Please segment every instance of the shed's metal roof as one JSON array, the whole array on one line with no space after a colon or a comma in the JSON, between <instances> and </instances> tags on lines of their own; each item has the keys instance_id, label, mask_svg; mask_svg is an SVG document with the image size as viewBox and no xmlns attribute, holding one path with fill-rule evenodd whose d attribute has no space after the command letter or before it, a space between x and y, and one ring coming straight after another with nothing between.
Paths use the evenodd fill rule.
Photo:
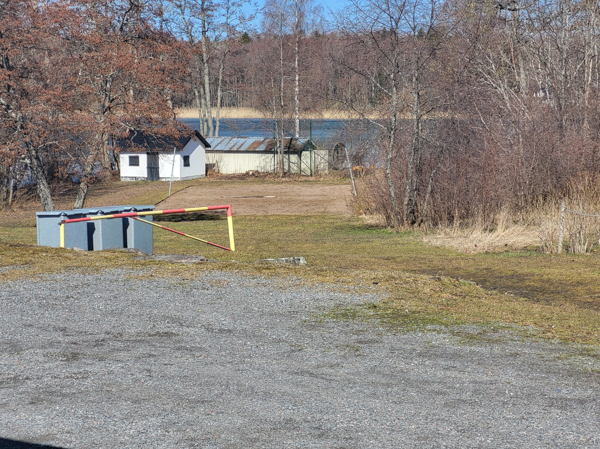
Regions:
<instances>
[{"instance_id":1,"label":"shed's metal roof","mask_svg":"<svg viewBox=\"0 0 600 449\"><path fill-rule=\"evenodd\" d=\"M249 138L227 137L213 137L207 139L211 147L212 151L232 152L249 151L266 151L267 145L273 139L269 138ZM270 149L272 151L272 144Z\"/></svg>"},{"instance_id":2,"label":"shed's metal roof","mask_svg":"<svg viewBox=\"0 0 600 449\"><path fill-rule=\"evenodd\" d=\"M255 137L250 138L242 137L214 137L206 139L210 145L210 151L229 152L272 152L274 147L273 138ZM306 141L299 139L293 139L291 151L297 151L305 145ZM284 142L284 146L287 150L287 147L290 143L290 139L286 138Z\"/></svg>"}]
</instances>

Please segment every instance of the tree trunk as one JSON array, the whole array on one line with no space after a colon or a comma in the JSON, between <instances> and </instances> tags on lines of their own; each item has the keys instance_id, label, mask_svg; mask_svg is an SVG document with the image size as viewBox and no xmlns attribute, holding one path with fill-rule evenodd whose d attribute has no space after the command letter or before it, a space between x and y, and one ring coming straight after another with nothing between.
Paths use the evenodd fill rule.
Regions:
<instances>
[{"instance_id":1,"label":"tree trunk","mask_svg":"<svg viewBox=\"0 0 600 449\"><path fill-rule=\"evenodd\" d=\"M90 149L90 154L87 159L84 168L80 181L79 191L74 204L74 209L79 209L84 207L89 185L89 180L92 175L95 158L94 157L94 151Z\"/></svg>"},{"instance_id":2,"label":"tree trunk","mask_svg":"<svg viewBox=\"0 0 600 449\"><path fill-rule=\"evenodd\" d=\"M279 176L283 178L285 174L284 157L284 135L285 137L284 128L284 66L283 43L283 31L281 31L280 38L280 88L279 92L280 104L280 136L279 155L280 153L279 162Z\"/></svg>"},{"instance_id":3,"label":"tree trunk","mask_svg":"<svg viewBox=\"0 0 600 449\"><path fill-rule=\"evenodd\" d=\"M300 106L299 93L300 95L299 86L299 33L300 32L296 31L295 42L295 86L294 90L295 102L295 138L300 138Z\"/></svg>"},{"instance_id":4,"label":"tree trunk","mask_svg":"<svg viewBox=\"0 0 600 449\"><path fill-rule=\"evenodd\" d=\"M191 78L192 88L198 111L199 125L199 132L204 136L208 137L206 125L204 119L205 115L204 102L204 98L202 90L202 65L197 54L193 54L193 58L196 73L191 73ZM193 33L193 28L192 26L186 17L186 8L184 3L180 3L178 6L181 16L184 29L187 36L191 52L194 52L197 42Z\"/></svg>"},{"instance_id":5,"label":"tree trunk","mask_svg":"<svg viewBox=\"0 0 600 449\"><path fill-rule=\"evenodd\" d=\"M422 172L422 153L421 148L422 126L422 122L419 117L414 120L417 124L416 142L415 143L418 149L415 160L414 169L412 192L411 204L414 205L413 224L418 222L420 213L418 209L418 202L419 182L421 178Z\"/></svg>"},{"instance_id":6,"label":"tree trunk","mask_svg":"<svg viewBox=\"0 0 600 449\"><path fill-rule=\"evenodd\" d=\"M399 214L395 189L395 185L393 179L392 162L395 144L395 140L397 131L398 94L394 76L394 75L391 76L392 82L392 108L390 120L390 126L388 132L388 146L386 160L386 178L390 197L392 204L392 215L393 213L392 221L394 226L398 226L399 222Z\"/></svg>"},{"instance_id":7,"label":"tree trunk","mask_svg":"<svg viewBox=\"0 0 600 449\"><path fill-rule=\"evenodd\" d=\"M80 209L84 207L85 201L87 197L88 187L88 182L86 179L82 179L80 183L80 187L73 208L76 209Z\"/></svg>"},{"instance_id":8,"label":"tree trunk","mask_svg":"<svg viewBox=\"0 0 600 449\"><path fill-rule=\"evenodd\" d=\"M214 128L212 114L212 105L210 89L210 78L208 56L209 58L209 41L208 32L207 15L206 11L203 7L201 11L202 35L201 43L202 47L202 52L204 83L204 91L206 112L208 124L208 137L214 137Z\"/></svg>"},{"instance_id":9,"label":"tree trunk","mask_svg":"<svg viewBox=\"0 0 600 449\"><path fill-rule=\"evenodd\" d=\"M27 147L29 157L27 162L34 178L37 184L37 191L42 204L43 211L54 211L54 205L52 200L51 193L43 168L42 162L36 149L32 147L28 142Z\"/></svg>"},{"instance_id":10,"label":"tree trunk","mask_svg":"<svg viewBox=\"0 0 600 449\"><path fill-rule=\"evenodd\" d=\"M11 176L10 180L9 181L8 204L9 208L12 204L14 200L14 195L16 188L15 179Z\"/></svg>"},{"instance_id":11,"label":"tree trunk","mask_svg":"<svg viewBox=\"0 0 600 449\"><path fill-rule=\"evenodd\" d=\"M197 86L194 85L194 97L196 100L196 106L198 109L198 126L200 133L204 136L206 136L206 130L204 127L204 113L202 110L202 101L200 97L200 93Z\"/></svg>"},{"instance_id":12,"label":"tree trunk","mask_svg":"<svg viewBox=\"0 0 600 449\"><path fill-rule=\"evenodd\" d=\"M228 52L227 50L221 59L220 63L218 75L217 96L215 116L215 137L219 137L220 123L220 113L222 98L222 83L225 59Z\"/></svg>"},{"instance_id":13,"label":"tree trunk","mask_svg":"<svg viewBox=\"0 0 600 449\"><path fill-rule=\"evenodd\" d=\"M437 171L441 165L443 160L443 151L442 153L439 162L430 174L428 185L427 187L426 194L421 215L420 214L419 224L422 224L425 218L428 211L429 204L433 185L433 181L435 177Z\"/></svg>"},{"instance_id":14,"label":"tree trunk","mask_svg":"<svg viewBox=\"0 0 600 449\"><path fill-rule=\"evenodd\" d=\"M386 177L388 188L389 193L392 204L392 213L393 215L392 220L395 227L398 223L398 212L397 201L395 193L395 187L393 179L392 166L393 151L394 137L390 136L388 143L388 149L386 159Z\"/></svg>"},{"instance_id":15,"label":"tree trunk","mask_svg":"<svg viewBox=\"0 0 600 449\"><path fill-rule=\"evenodd\" d=\"M121 168L120 167L120 159L119 152L113 150L114 164L115 162L116 171L120 173Z\"/></svg>"},{"instance_id":16,"label":"tree trunk","mask_svg":"<svg viewBox=\"0 0 600 449\"><path fill-rule=\"evenodd\" d=\"M112 161L113 159L110 153L110 147L108 143L108 135L105 131L101 135L101 140L102 144L101 148L102 158L102 164L103 168L109 172L112 170Z\"/></svg>"},{"instance_id":17,"label":"tree trunk","mask_svg":"<svg viewBox=\"0 0 600 449\"><path fill-rule=\"evenodd\" d=\"M276 173L278 170L278 162L276 158L276 151L278 148L279 131L278 130L276 97L276 93L274 85L274 81L271 77L272 97L272 101L273 123L274 129L273 142L274 164L273 169L273 173Z\"/></svg>"},{"instance_id":18,"label":"tree trunk","mask_svg":"<svg viewBox=\"0 0 600 449\"><path fill-rule=\"evenodd\" d=\"M205 136L210 137L209 124L209 119L207 111L206 99L205 95L204 88L203 86L200 86L200 94L202 109L202 114L201 120L203 124L204 134Z\"/></svg>"},{"instance_id":19,"label":"tree trunk","mask_svg":"<svg viewBox=\"0 0 600 449\"><path fill-rule=\"evenodd\" d=\"M279 175L282 179L285 175L284 144L285 136L284 131L284 127L283 112L281 111L280 115L279 138Z\"/></svg>"},{"instance_id":20,"label":"tree trunk","mask_svg":"<svg viewBox=\"0 0 600 449\"><path fill-rule=\"evenodd\" d=\"M0 210L2 210L4 206L4 202L6 201L8 195L7 194L8 184L6 181L8 177L7 175L7 171L5 167L0 167Z\"/></svg>"},{"instance_id":21,"label":"tree trunk","mask_svg":"<svg viewBox=\"0 0 600 449\"><path fill-rule=\"evenodd\" d=\"M520 14L518 8L514 8L510 13L512 25L513 37L514 41L513 52L517 52L515 56L513 53L513 61L515 76L519 85L520 94L527 95L529 82L528 81L528 75L525 66L523 55L523 45L521 33Z\"/></svg>"},{"instance_id":22,"label":"tree trunk","mask_svg":"<svg viewBox=\"0 0 600 449\"><path fill-rule=\"evenodd\" d=\"M411 225L415 224L417 219L417 208L416 199L418 189L419 175L417 168L420 162L420 142L421 138L420 134L421 130L420 119L420 94L417 79L419 74L415 74L413 80L414 90L412 94L413 98L413 135L407 171L404 202L403 207L404 222Z\"/></svg>"}]
</instances>

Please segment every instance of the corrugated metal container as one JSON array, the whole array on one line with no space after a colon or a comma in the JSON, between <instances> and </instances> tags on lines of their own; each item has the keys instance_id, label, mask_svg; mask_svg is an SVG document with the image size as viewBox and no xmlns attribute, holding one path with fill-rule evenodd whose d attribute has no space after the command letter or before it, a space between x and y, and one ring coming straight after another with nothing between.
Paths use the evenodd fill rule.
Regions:
<instances>
[{"instance_id":1,"label":"corrugated metal container","mask_svg":"<svg viewBox=\"0 0 600 449\"><path fill-rule=\"evenodd\" d=\"M153 254L153 226L139 221L132 218L123 218L124 247L129 248L134 248L139 250L146 254ZM136 205L134 206L123 206L124 208L123 212L136 212L151 211L155 209L155 206L145 205ZM153 220L153 216L144 216L143 219L152 222Z\"/></svg>"},{"instance_id":2,"label":"corrugated metal container","mask_svg":"<svg viewBox=\"0 0 600 449\"><path fill-rule=\"evenodd\" d=\"M86 250L101 250L113 248L134 248L151 255L153 251L153 227L147 224L131 218L115 218L65 224L65 248L80 248ZM60 247L60 222L67 219L72 219L103 215L110 215L128 212L138 212L155 210L153 205L129 205L125 206L112 206L97 208L42 212L36 213L38 246ZM152 216L147 216L145 220L152 221Z\"/></svg>"},{"instance_id":3,"label":"corrugated metal container","mask_svg":"<svg viewBox=\"0 0 600 449\"><path fill-rule=\"evenodd\" d=\"M124 242L123 219L103 219L88 222L88 234L89 250L102 250L114 248L125 248ZM124 212L122 205L121 207L111 207L93 208L85 209L85 216L90 217L95 216L110 215ZM65 227L65 237L69 230ZM71 224L66 224L67 228Z\"/></svg>"},{"instance_id":4,"label":"corrugated metal container","mask_svg":"<svg viewBox=\"0 0 600 449\"><path fill-rule=\"evenodd\" d=\"M86 215L80 211L68 210L61 210L57 211L36 212L37 242L38 246L60 247L60 222L67 219L84 218ZM70 249L77 248L88 250L89 248L87 226L86 222L68 224L69 228L65 235L65 247Z\"/></svg>"}]
</instances>

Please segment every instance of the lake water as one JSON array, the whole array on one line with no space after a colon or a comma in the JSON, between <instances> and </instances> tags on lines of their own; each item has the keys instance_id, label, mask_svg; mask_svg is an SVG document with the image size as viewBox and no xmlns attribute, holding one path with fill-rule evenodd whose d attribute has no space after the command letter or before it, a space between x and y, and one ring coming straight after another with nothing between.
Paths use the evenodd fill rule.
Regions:
<instances>
[{"instance_id":1,"label":"lake water","mask_svg":"<svg viewBox=\"0 0 600 449\"><path fill-rule=\"evenodd\" d=\"M220 126L219 136L224 137L272 137L274 133L274 125L272 119L221 119ZM313 140L324 140L333 139L341 133L349 120L307 119L300 120L300 134L301 138L309 138L311 125L312 123L312 136ZM199 119L179 119L190 126L199 131ZM292 121L288 121L285 126L287 136L293 136L294 129L294 125Z\"/></svg>"}]
</instances>

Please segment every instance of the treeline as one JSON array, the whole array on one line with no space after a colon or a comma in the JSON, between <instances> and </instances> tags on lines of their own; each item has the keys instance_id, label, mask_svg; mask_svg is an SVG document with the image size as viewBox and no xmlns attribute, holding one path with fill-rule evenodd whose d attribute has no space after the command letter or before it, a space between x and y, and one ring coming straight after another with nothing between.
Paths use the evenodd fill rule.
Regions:
<instances>
[{"instance_id":1,"label":"treeline","mask_svg":"<svg viewBox=\"0 0 600 449\"><path fill-rule=\"evenodd\" d=\"M109 0L28 2L20 0L0 0L0 202L10 198L22 166L34 177L44 208L51 208L50 181L75 174L81 182L78 206L83 205L87 184L116 168L110 140L138 130L173 136L186 131L176 120L177 107L196 107L205 136L219 135L220 107L245 107L259 110L274 120L277 139L282 141L288 127L298 136L300 117L334 109L363 120L350 121L343 141L351 143L351 158L366 158L380 170L368 179L360 197L365 209L382 214L390 226L450 223L473 219L491 223L501 209L525 214L533 204L560 197L577 178L596 179L599 167L600 94L598 3L569 1L475 0L352 0L348 7L327 23L309 0L268 0L263 9L260 29L255 31L242 3L231 1Z\"/></svg>"}]
</instances>

